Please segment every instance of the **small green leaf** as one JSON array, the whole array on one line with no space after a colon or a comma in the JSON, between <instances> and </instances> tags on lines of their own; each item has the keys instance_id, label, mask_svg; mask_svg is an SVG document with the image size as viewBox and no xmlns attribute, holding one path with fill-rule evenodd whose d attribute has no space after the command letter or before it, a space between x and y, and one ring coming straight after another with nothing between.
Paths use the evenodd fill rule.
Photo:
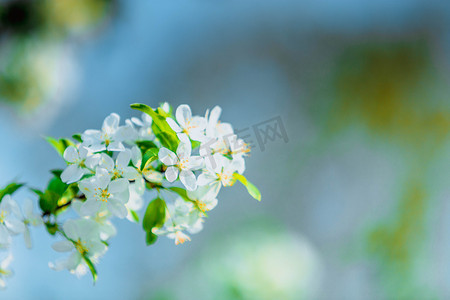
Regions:
<instances>
[{"instance_id":1,"label":"small green leaf","mask_svg":"<svg viewBox=\"0 0 450 300\"><path fill-rule=\"evenodd\" d=\"M0 203L4 196L8 195L12 195L14 193L24 185L25 184L17 183L10 183L4 188L0 190Z\"/></svg>"},{"instance_id":2,"label":"small green leaf","mask_svg":"<svg viewBox=\"0 0 450 300\"><path fill-rule=\"evenodd\" d=\"M58 226L56 224L52 223L50 223L46 222L45 225L47 230L51 235L55 235L58 229Z\"/></svg>"},{"instance_id":3,"label":"small green leaf","mask_svg":"<svg viewBox=\"0 0 450 300\"><path fill-rule=\"evenodd\" d=\"M59 178L60 178L63 171L64 170L56 169L54 170L49 171L55 176Z\"/></svg>"},{"instance_id":4,"label":"small green leaf","mask_svg":"<svg viewBox=\"0 0 450 300\"><path fill-rule=\"evenodd\" d=\"M180 196L185 200L188 201L193 201L188 197L187 192L185 189L177 187L171 187L169 188L168 189L176 193Z\"/></svg>"},{"instance_id":5,"label":"small green leaf","mask_svg":"<svg viewBox=\"0 0 450 300\"><path fill-rule=\"evenodd\" d=\"M97 276L97 271L94 265L90 259L88 258L86 254L85 255L84 253L83 258L85 262L89 268L91 272L93 279L94 283L96 282L98 275Z\"/></svg>"},{"instance_id":6,"label":"small green leaf","mask_svg":"<svg viewBox=\"0 0 450 300\"><path fill-rule=\"evenodd\" d=\"M247 189L248 193L254 198L259 201L261 201L261 194L257 187L247 180L244 176L237 173L236 172L233 176L236 180L240 181Z\"/></svg>"},{"instance_id":7,"label":"small green leaf","mask_svg":"<svg viewBox=\"0 0 450 300\"><path fill-rule=\"evenodd\" d=\"M68 146L72 146L75 144L71 141L63 138L58 140L51 137L45 137L46 141L57 151L60 156L63 156L65 150Z\"/></svg>"},{"instance_id":8,"label":"small green leaf","mask_svg":"<svg viewBox=\"0 0 450 300\"><path fill-rule=\"evenodd\" d=\"M169 125L166 120L166 113L162 114L158 113L150 107L144 104L132 104L131 108L142 111L147 114L151 117L153 121L152 126L152 130L157 138L158 138L163 146L173 151L176 151L179 142L178 138L176 134ZM162 111L161 109L157 111Z\"/></svg>"},{"instance_id":9,"label":"small green leaf","mask_svg":"<svg viewBox=\"0 0 450 300\"><path fill-rule=\"evenodd\" d=\"M144 153L148 150L152 148L158 148L156 144L154 142L145 140L143 141L136 141L136 145L140 148L141 152Z\"/></svg>"},{"instance_id":10,"label":"small green leaf","mask_svg":"<svg viewBox=\"0 0 450 300\"><path fill-rule=\"evenodd\" d=\"M147 169L148 165L154 161L158 158L158 149L156 148L150 148L144 153L142 161L142 170Z\"/></svg>"},{"instance_id":11,"label":"small green leaf","mask_svg":"<svg viewBox=\"0 0 450 300\"><path fill-rule=\"evenodd\" d=\"M139 217L136 211L130 209L130 212L132 217L135 222L139 223Z\"/></svg>"},{"instance_id":12,"label":"small green leaf","mask_svg":"<svg viewBox=\"0 0 450 300\"><path fill-rule=\"evenodd\" d=\"M151 232L146 232L146 242L147 246L149 246L153 244L157 241L158 236L154 234Z\"/></svg>"},{"instance_id":13,"label":"small green leaf","mask_svg":"<svg viewBox=\"0 0 450 300\"><path fill-rule=\"evenodd\" d=\"M156 199L149 203L144 216L143 223L143 229L147 232L146 238L146 242L148 246L156 241L156 236L152 232L153 227L162 227L165 221L165 201L159 198Z\"/></svg>"},{"instance_id":14,"label":"small green leaf","mask_svg":"<svg viewBox=\"0 0 450 300\"><path fill-rule=\"evenodd\" d=\"M76 134L72 135L72 138L76 141L82 143L83 141L81 135L82 134Z\"/></svg>"},{"instance_id":15,"label":"small green leaf","mask_svg":"<svg viewBox=\"0 0 450 300\"><path fill-rule=\"evenodd\" d=\"M61 181L58 175L58 171L56 173L49 183L46 190L42 192L38 190L32 190L40 196L39 203L40 208L46 213L50 214L55 212L58 206L58 202L61 198L65 197L69 197L79 189L73 185L68 185Z\"/></svg>"}]
</instances>

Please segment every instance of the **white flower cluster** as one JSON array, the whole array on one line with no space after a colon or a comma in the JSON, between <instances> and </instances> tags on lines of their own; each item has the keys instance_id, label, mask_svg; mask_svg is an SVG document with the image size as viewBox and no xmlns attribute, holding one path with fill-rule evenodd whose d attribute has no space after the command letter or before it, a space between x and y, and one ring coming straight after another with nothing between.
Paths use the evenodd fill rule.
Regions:
<instances>
[{"instance_id":1,"label":"white flower cluster","mask_svg":"<svg viewBox=\"0 0 450 300\"><path fill-rule=\"evenodd\" d=\"M173 199L166 197L153 206L149 204L143 219L144 228L149 226L148 236L153 237L165 235L175 240L176 245L191 239L186 233L195 233L201 230L206 213L217 205L217 196L222 186L232 186L236 180L235 174L242 174L245 169L244 157L248 154L250 147L235 135L231 124L218 122L222 110L217 106L203 116L192 116L189 105L179 105L173 117L170 106L165 103L155 111L147 106L141 119L131 118L121 125L119 115L113 113L104 120L101 130L87 130L77 139L78 143L66 146L63 156L68 165L59 178L65 183L78 188L77 195L70 201L70 206L80 218L67 220L58 230L65 238L52 246L57 252L70 252L69 257L49 264L52 269L59 270L66 269L78 275L86 274L87 268L93 270L95 264L108 248L108 240L117 232L111 221L115 217L138 221L140 211L146 203L145 193L156 192L160 200L163 193L171 193L177 196ZM152 208L161 213L153 213Z\"/></svg>"},{"instance_id":2,"label":"white flower cluster","mask_svg":"<svg viewBox=\"0 0 450 300\"><path fill-rule=\"evenodd\" d=\"M0 288L5 288L6 286L5 278L10 276L12 273L8 268L13 258L13 256L11 252L12 236L23 234L26 247L30 249L32 245L29 226L37 226L42 225L42 219L40 215L34 213L32 200L28 199L26 200L22 208L22 212L16 201L9 195L5 195L1 200L0 207L0 249L8 251L8 253L3 258L0 263Z\"/></svg>"}]
</instances>

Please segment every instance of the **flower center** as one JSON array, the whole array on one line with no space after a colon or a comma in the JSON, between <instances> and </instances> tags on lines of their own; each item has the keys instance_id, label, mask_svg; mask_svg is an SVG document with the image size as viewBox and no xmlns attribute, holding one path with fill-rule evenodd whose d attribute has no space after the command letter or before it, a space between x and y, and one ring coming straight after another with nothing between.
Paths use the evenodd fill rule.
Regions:
<instances>
[{"instance_id":1,"label":"flower center","mask_svg":"<svg viewBox=\"0 0 450 300\"><path fill-rule=\"evenodd\" d=\"M185 169L187 168L188 160L189 159L184 159L180 160L177 164L178 168L181 169Z\"/></svg>"},{"instance_id":2,"label":"flower center","mask_svg":"<svg viewBox=\"0 0 450 300\"><path fill-rule=\"evenodd\" d=\"M78 241L75 242L75 247L80 254L83 255L87 253L88 251L86 244L86 242L85 241L81 241L79 238Z\"/></svg>"},{"instance_id":3,"label":"flower center","mask_svg":"<svg viewBox=\"0 0 450 300\"><path fill-rule=\"evenodd\" d=\"M222 182L223 186L230 186L232 185L231 180L232 176L229 175L225 173L218 173L217 175L218 179Z\"/></svg>"},{"instance_id":4,"label":"flower center","mask_svg":"<svg viewBox=\"0 0 450 300\"><path fill-rule=\"evenodd\" d=\"M100 200L104 202L107 202L109 197L112 195L107 191L109 190L105 189L96 188L95 190L97 191L97 195L99 199Z\"/></svg>"},{"instance_id":5,"label":"flower center","mask_svg":"<svg viewBox=\"0 0 450 300\"><path fill-rule=\"evenodd\" d=\"M0 223L4 223L4 219L6 218L7 214L7 212L3 210L0 212Z\"/></svg>"}]
</instances>

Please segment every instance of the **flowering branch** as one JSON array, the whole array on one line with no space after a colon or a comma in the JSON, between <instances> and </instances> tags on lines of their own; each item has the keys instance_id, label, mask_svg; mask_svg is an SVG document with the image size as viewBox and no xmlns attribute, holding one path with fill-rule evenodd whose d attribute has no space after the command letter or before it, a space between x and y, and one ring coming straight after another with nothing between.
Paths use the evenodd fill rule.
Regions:
<instances>
[{"instance_id":1,"label":"flowering branch","mask_svg":"<svg viewBox=\"0 0 450 300\"><path fill-rule=\"evenodd\" d=\"M51 235L59 234L63 239L51 245L56 252L70 252L70 256L48 264L56 271L66 269L79 276L91 271L94 281L98 278L95 266L108 249L110 238L116 234L116 229L112 222L115 218L126 218L133 222L140 222L141 217L147 245L155 243L158 237L164 235L174 240L177 245L191 240L189 234L200 232L208 212L218 204L217 196L222 187L232 186L239 180L256 200L261 200L261 195L257 188L244 177L245 159L250 150L247 144L236 136L230 124L218 122L222 110L217 106L203 116L192 116L190 106L180 105L173 116L170 106L166 102L155 110L143 104L132 104L132 108L143 112L141 119L133 118L126 120L124 125L120 125L120 117L114 113L105 118L101 130L87 130L82 134L74 134L71 139L46 139L66 161L67 167L63 170L52 170L53 176L45 190L31 189L39 198L40 214L33 213L33 203L28 199L21 210L11 195L24 185L19 183L12 183L0 191L0 247L8 249L11 243L11 236L23 233L27 246L31 247L29 227L43 224ZM10 254L0 264L0 286L5 286L4 277L10 274L7 268L11 260ZM148 203L144 215L140 216L147 193L156 192L156 197ZM66 211L75 211L76 218L62 218Z\"/></svg>"}]
</instances>

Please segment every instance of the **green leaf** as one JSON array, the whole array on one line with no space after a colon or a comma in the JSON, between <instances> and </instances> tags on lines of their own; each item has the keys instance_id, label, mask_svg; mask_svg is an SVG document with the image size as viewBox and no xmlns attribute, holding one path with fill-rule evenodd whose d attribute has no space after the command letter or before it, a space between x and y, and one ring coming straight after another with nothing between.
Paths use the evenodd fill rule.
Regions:
<instances>
[{"instance_id":1,"label":"green leaf","mask_svg":"<svg viewBox=\"0 0 450 300\"><path fill-rule=\"evenodd\" d=\"M237 173L236 172L233 176L236 180L240 181L247 189L248 193L254 198L259 201L261 201L261 194L257 187L247 180L244 176Z\"/></svg>"},{"instance_id":2,"label":"green leaf","mask_svg":"<svg viewBox=\"0 0 450 300\"><path fill-rule=\"evenodd\" d=\"M158 236L154 234L151 232L146 232L146 242L147 246L149 246L153 244L157 241Z\"/></svg>"},{"instance_id":3,"label":"green leaf","mask_svg":"<svg viewBox=\"0 0 450 300\"><path fill-rule=\"evenodd\" d=\"M145 140L143 141L136 141L136 145L140 148L141 152L144 153L148 150L152 148L158 148L156 144L154 142Z\"/></svg>"},{"instance_id":4,"label":"green leaf","mask_svg":"<svg viewBox=\"0 0 450 300\"><path fill-rule=\"evenodd\" d=\"M188 201L193 201L188 197L187 192L185 189L177 187L171 187L169 188L168 189L176 193L180 196L185 200Z\"/></svg>"},{"instance_id":5,"label":"green leaf","mask_svg":"<svg viewBox=\"0 0 450 300\"><path fill-rule=\"evenodd\" d=\"M54 170L49 171L55 176L59 178L60 178L63 171L64 170L56 169Z\"/></svg>"},{"instance_id":6,"label":"green leaf","mask_svg":"<svg viewBox=\"0 0 450 300\"><path fill-rule=\"evenodd\" d=\"M72 138L76 141L82 143L83 141L81 135L82 134L76 134L72 135Z\"/></svg>"},{"instance_id":7,"label":"green leaf","mask_svg":"<svg viewBox=\"0 0 450 300\"><path fill-rule=\"evenodd\" d=\"M63 138L58 140L51 137L45 137L46 141L57 151L60 156L63 156L65 150L68 146L72 146L75 144L71 141Z\"/></svg>"},{"instance_id":8,"label":"green leaf","mask_svg":"<svg viewBox=\"0 0 450 300\"><path fill-rule=\"evenodd\" d=\"M77 191L77 187L70 185L70 190L68 185L61 181L58 174L54 174L54 177L50 181L48 185L46 191L42 192L38 190L32 190L40 196L39 203L40 208L46 213L51 214L49 213L54 213L58 206L58 202L61 198L66 197L68 198L75 195L72 194ZM67 202L66 198L63 202Z\"/></svg>"},{"instance_id":9,"label":"green leaf","mask_svg":"<svg viewBox=\"0 0 450 300\"><path fill-rule=\"evenodd\" d=\"M25 184L17 183L10 183L4 188L0 190L0 201L7 195L11 195L23 186Z\"/></svg>"},{"instance_id":10,"label":"green leaf","mask_svg":"<svg viewBox=\"0 0 450 300\"><path fill-rule=\"evenodd\" d=\"M98 275L97 276L97 271L94 265L90 259L88 258L86 254L85 255L84 253L83 258L85 262L89 268L91 272L93 279L94 283L96 282Z\"/></svg>"},{"instance_id":11,"label":"green leaf","mask_svg":"<svg viewBox=\"0 0 450 300\"><path fill-rule=\"evenodd\" d=\"M130 209L130 212L132 217L134 221L138 223L139 221L139 217L136 211Z\"/></svg>"},{"instance_id":12,"label":"green leaf","mask_svg":"<svg viewBox=\"0 0 450 300\"><path fill-rule=\"evenodd\" d=\"M150 107L144 104L132 104L131 108L142 111L150 116L153 120L152 125L152 129L155 135L160 141L163 146L173 151L176 151L179 142L178 138L176 134L168 124L166 120L166 113L162 114L158 113ZM162 111L161 109L157 111Z\"/></svg>"},{"instance_id":13,"label":"green leaf","mask_svg":"<svg viewBox=\"0 0 450 300\"><path fill-rule=\"evenodd\" d=\"M159 198L157 198L150 202L146 210L143 221L143 228L147 233L146 237L146 241L147 245L149 245L155 242L156 238L152 232L153 227L163 227L165 220L165 201Z\"/></svg>"},{"instance_id":14,"label":"green leaf","mask_svg":"<svg viewBox=\"0 0 450 300\"><path fill-rule=\"evenodd\" d=\"M55 235L58 230L58 226L56 224L52 223L50 223L46 222L45 225L47 230L51 235Z\"/></svg>"},{"instance_id":15,"label":"green leaf","mask_svg":"<svg viewBox=\"0 0 450 300\"><path fill-rule=\"evenodd\" d=\"M165 132L158 132L159 129L155 128L155 130L154 130L156 138L160 141L163 146L169 149L174 152L176 151L179 143L178 137L174 134L172 134Z\"/></svg>"},{"instance_id":16,"label":"green leaf","mask_svg":"<svg viewBox=\"0 0 450 300\"><path fill-rule=\"evenodd\" d=\"M159 150L156 148L151 148L144 153L142 161L142 170L144 170L151 166L148 165L150 164L158 158L158 154Z\"/></svg>"}]
</instances>

